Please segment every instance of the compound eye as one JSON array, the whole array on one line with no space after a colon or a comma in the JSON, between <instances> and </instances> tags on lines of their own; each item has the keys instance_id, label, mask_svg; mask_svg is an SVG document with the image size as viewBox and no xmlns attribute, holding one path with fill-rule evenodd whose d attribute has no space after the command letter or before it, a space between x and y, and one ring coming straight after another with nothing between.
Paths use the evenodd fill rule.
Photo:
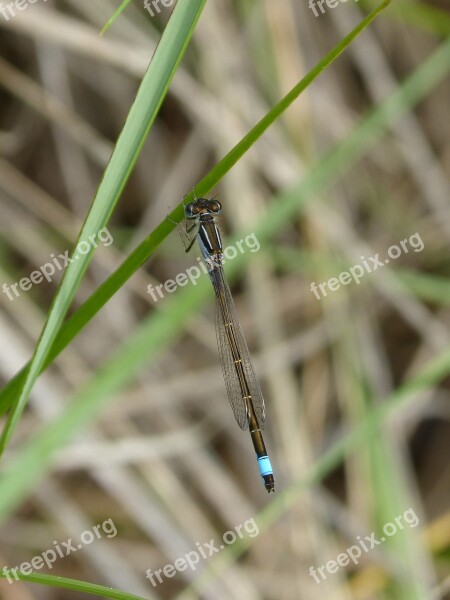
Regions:
<instances>
[{"instance_id":1,"label":"compound eye","mask_svg":"<svg viewBox=\"0 0 450 600\"><path fill-rule=\"evenodd\" d=\"M210 209L211 211L216 213L220 213L222 209L222 204L217 200L211 200L210 203Z\"/></svg>"},{"instance_id":2,"label":"compound eye","mask_svg":"<svg viewBox=\"0 0 450 600\"><path fill-rule=\"evenodd\" d=\"M198 205L197 207L195 203L189 203L185 208L185 215L186 219L192 219L196 217L198 213Z\"/></svg>"}]
</instances>

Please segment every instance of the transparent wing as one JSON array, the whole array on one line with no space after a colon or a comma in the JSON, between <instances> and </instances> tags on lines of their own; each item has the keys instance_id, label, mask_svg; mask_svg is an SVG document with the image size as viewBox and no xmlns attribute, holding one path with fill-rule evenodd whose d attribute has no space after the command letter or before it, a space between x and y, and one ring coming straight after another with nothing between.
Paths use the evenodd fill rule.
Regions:
<instances>
[{"instance_id":1,"label":"transparent wing","mask_svg":"<svg viewBox=\"0 0 450 600\"><path fill-rule=\"evenodd\" d=\"M222 266L216 266L210 273L216 295L216 314L215 319L218 348L229 401L238 424L242 430L248 429L248 415L247 402L252 402L260 429L264 429L265 409L262 393L253 370L247 345L241 329L230 290L224 275Z\"/></svg>"}]
</instances>

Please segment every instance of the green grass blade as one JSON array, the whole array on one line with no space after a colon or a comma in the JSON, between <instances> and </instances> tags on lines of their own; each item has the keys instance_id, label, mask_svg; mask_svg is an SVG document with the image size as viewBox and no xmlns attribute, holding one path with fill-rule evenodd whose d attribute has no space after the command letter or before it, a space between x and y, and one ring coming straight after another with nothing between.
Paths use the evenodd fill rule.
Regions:
<instances>
[{"instance_id":1,"label":"green grass blade","mask_svg":"<svg viewBox=\"0 0 450 600\"><path fill-rule=\"evenodd\" d=\"M107 167L93 203L79 236L78 241L89 240L89 236L95 234L107 224L144 143L193 32L206 0L179 0L166 28L143 80ZM0 439L0 456L11 437L24 409L33 386L43 367L73 298L92 257L92 250L69 265L64 275L51 307L45 324L26 373L20 395L15 399Z\"/></svg>"},{"instance_id":2,"label":"green grass blade","mask_svg":"<svg viewBox=\"0 0 450 600\"><path fill-rule=\"evenodd\" d=\"M112 357L98 374L82 389L73 398L68 409L54 422L46 426L41 433L22 450L11 464L9 472L5 472L0 483L0 513L3 517L14 509L34 483L48 468L54 453L77 430L91 421L102 407L152 358L159 355L164 347L175 338L199 305L211 293L209 281L204 277L196 286L182 288L173 298L168 298L159 312L151 314L138 328L119 351ZM443 77L449 67L450 41L437 50L418 72L408 79L401 90L395 92L377 111L384 119L370 117L350 137L358 140L358 153L349 155L354 161L360 158L362 148L368 149L383 132L393 118L400 116L401 112L386 110L385 105L397 107L398 97L405 98L404 110L428 91L439 81L438 73ZM334 176L342 175L342 160L335 160L333 153L327 160L321 161L313 172L294 189L280 196L254 231L260 241L264 241L272 232L272 223L274 216L283 215L278 227L284 225L317 192L329 184L332 171L328 163L339 165L339 170L333 172ZM449 365L449 357L447 354L430 364L435 369L440 366L439 376ZM228 272L233 273L249 256L240 255L229 265ZM363 146L360 130L366 130L367 143ZM414 385L423 385L420 377L413 380ZM430 87L426 88L418 74L425 78ZM376 136L373 135L373 121L377 123ZM426 379L425 383L436 382L437 379ZM430 71L435 72L435 79L430 78ZM409 393L411 387L403 386ZM336 152L340 155L340 147Z\"/></svg>"},{"instance_id":3,"label":"green grass blade","mask_svg":"<svg viewBox=\"0 0 450 600\"><path fill-rule=\"evenodd\" d=\"M111 598L117 600L146 600L145 598L128 593L115 590L111 588L73 579L49 575L43 574L22 575L19 571L17 575L20 580L47 586L82 592L94 596L105 598ZM4 573L0 572L0 578L6 579Z\"/></svg>"},{"instance_id":4,"label":"green grass blade","mask_svg":"<svg viewBox=\"0 0 450 600\"><path fill-rule=\"evenodd\" d=\"M131 1L132 0L123 0L119 7L116 10L113 14L108 20L103 27L99 35L103 35L120 15L126 8Z\"/></svg>"},{"instance_id":5,"label":"green grass blade","mask_svg":"<svg viewBox=\"0 0 450 600\"><path fill-rule=\"evenodd\" d=\"M122 264L73 315L63 326L42 367L42 372L122 286L147 260L174 228L169 220L165 220L136 248ZM264 133L267 129L292 103L346 48L379 14L390 2L387 0L368 16L334 48L266 115L249 132L200 182L196 187L196 192L201 195L211 190ZM29 366L25 366L0 392L0 415L6 411L17 394L27 374ZM169 217L174 221L180 222L183 216L183 210L181 202ZM189 202L192 197L192 191L184 201Z\"/></svg>"}]
</instances>

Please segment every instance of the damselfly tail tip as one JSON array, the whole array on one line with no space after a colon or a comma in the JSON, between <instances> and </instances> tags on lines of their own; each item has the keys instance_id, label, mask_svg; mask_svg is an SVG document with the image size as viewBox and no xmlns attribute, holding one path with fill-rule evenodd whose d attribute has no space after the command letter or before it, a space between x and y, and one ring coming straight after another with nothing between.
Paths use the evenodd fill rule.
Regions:
<instances>
[{"instance_id":1,"label":"damselfly tail tip","mask_svg":"<svg viewBox=\"0 0 450 600\"><path fill-rule=\"evenodd\" d=\"M266 489L268 493L275 492L275 485L273 475L266 475L264 478L264 484Z\"/></svg>"}]
</instances>

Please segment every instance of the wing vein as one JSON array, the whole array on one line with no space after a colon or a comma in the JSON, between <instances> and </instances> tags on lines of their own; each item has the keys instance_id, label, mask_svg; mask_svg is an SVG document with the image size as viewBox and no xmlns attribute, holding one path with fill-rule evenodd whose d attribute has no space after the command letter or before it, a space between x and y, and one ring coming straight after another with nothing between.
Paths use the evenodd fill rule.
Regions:
<instances>
[{"instance_id":1,"label":"wing vein","mask_svg":"<svg viewBox=\"0 0 450 600\"><path fill-rule=\"evenodd\" d=\"M263 396L252 366L249 352L238 318L230 290L221 265L216 264L209 273L213 284L216 296L216 312L215 319L217 340L220 359L227 390L228 398L238 425L244 430L248 428L249 410L249 404L252 404L260 429L264 429L265 411Z\"/></svg>"}]
</instances>

